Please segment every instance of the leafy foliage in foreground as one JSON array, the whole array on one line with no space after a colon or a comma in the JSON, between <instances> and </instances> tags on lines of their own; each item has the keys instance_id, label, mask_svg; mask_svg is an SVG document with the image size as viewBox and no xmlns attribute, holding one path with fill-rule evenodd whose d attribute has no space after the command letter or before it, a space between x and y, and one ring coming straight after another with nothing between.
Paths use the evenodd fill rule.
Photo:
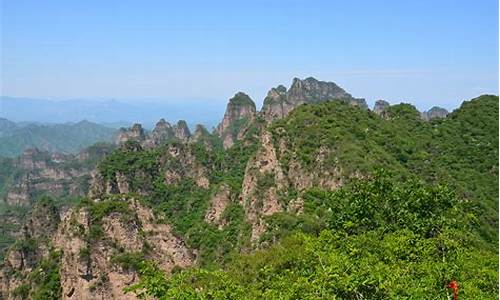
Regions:
<instances>
[{"instance_id":1,"label":"leafy foliage in foreground","mask_svg":"<svg viewBox=\"0 0 500 300\"><path fill-rule=\"evenodd\" d=\"M168 278L152 264L147 262L142 264L140 281L129 289L161 299L379 299L407 297L418 299L447 299L446 284L454 278L460 283L461 299L490 299L498 297L498 260L496 248L484 242L477 233L477 216L447 188L438 186L428 186L416 181L397 184L389 177L381 175L370 181L354 183L334 192L316 190L309 192L305 202L304 214L288 218L297 218L295 228L286 228L290 223L274 223L273 232L285 231L282 241L268 248L251 254L238 256L222 270L194 269L185 270ZM304 226L300 220L309 219L312 226Z\"/></svg>"}]
</instances>

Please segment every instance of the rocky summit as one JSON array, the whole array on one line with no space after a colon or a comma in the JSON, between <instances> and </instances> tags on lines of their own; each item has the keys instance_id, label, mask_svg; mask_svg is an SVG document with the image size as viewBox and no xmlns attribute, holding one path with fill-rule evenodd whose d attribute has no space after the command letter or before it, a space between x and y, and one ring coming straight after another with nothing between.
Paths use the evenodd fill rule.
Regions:
<instances>
[{"instance_id":1,"label":"rocky summit","mask_svg":"<svg viewBox=\"0 0 500 300\"><path fill-rule=\"evenodd\" d=\"M422 112L422 117L423 119L428 121L436 119L441 119L446 117L449 113L446 109L439 107L435 106L430 109L430 110Z\"/></svg>"},{"instance_id":2,"label":"rocky summit","mask_svg":"<svg viewBox=\"0 0 500 300\"><path fill-rule=\"evenodd\" d=\"M390 105L387 101L381 100L377 100L375 103L373 110L373 112L380 116L383 116L384 114L390 106Z\"/></svg>"},{"instance_id":3,"label":"rocky summit","mask_svg":"<svg viewBox=\"0 0 500 300\"><path fill-rule=\"evenodd\" d=\"M302 80L298 78L294 78L289 90L287 91L285 87L281 85L270 90L265 99L261 113L267 121L271 121L275 119L285 117L291 110L300 105L306 103L317 103L332 100L338 100L345 101L353 105L359 106L363 108L368 108L364 99L354 98L342 88L332 82L319 81L311 77Z\"/></svg>"},{"instance_id":4,"label":"rocky summit","mask_svg":"<svg viewBox=\"0 0 500 300\"><path fill-rule=\"evenodd\" d=\"M32 149L15 159L0 160L0 195L2 199L0 226L0 243L3 262L0 266L0 299L13 299L375 299L446 297L446 280L454 277L463 288L460 295L467 299L494 299L498 294L498 96L486 95L465 102L450 114L434 108L423 115L411 104L391 104L380 99L370 111L362 99L355 98L334 83L309 79L294 79L289 89L279 86L270 90L259 112L250 96L240 92L230 99L221 122L212 133L200 124L191 132L184 120L172 124L161 118L152 131L144 130L140 124L119 131L116 145L97 144L76 154L58 154Z\"/></svg>"},{"instance_id":5,"label":"rocky summit","mask_svg":"<svg viewBox=\"0 0 500 300\"><path fill-rule=\"evenodd\" d=\"M240 131L253 120L256 114L256 107L254 101L249 96L242 92L239 92L229 100L223 119L216 129L216 133L222 138L224 147L228 148L233 145L238 136Z\"/></svg>"}]
</instances>

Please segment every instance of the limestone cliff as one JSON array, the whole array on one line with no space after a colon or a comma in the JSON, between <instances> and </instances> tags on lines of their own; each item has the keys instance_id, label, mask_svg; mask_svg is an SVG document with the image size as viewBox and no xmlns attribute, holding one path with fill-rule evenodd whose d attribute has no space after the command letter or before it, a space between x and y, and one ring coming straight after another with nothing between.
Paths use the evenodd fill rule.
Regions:
<instances>
[{"instance_id":1,"label":"limestone cliff","mask_svg":"<svg viewBox=\"0 0 500 300\"><path fill-rule=\"evenodd\" d=\"M179 140L185 142L190 138L191 134L186 122L187 121L181 120L179 120L173 129L174 131L174 136Z\"/></svg>"},{"instance_id":2,"label":"limestone cliff","mask_svg":"<svg viewBox=\"0 0 500 300\"><path fill-rule=\"evenodd\" d=\"M166 121L162 118L156 123L155 127L151 133L146 139L145 143L146 147L151 148L158 146L164 143L169 141L175 136L174 129L171 125L171 124Z\"/></svg>"},{"instance_id":3,"label":"limestone cliff","mask_svg":"<svg viewBox=\"0 0 500 300\"><path fill-rule=\"evenodd\" d=\"M142 259L148 259L156 262L159 267L167 273L177 266L184 268L194 263L195 253L189 250L182 239L173 234L170 226L160 222L153 212L130 197L108 201L122 201L121 210L109 211L98 219L92 206L72 209L62 215L59 222L59 215L52 211L44 216L40 214L32 218L33 222L26 234L26 238L36 241L30 249L21 248L20 250L14 247L9 252L6 260L0 270L0 290L2 299L28 298L37 293L40 283L32 280L37 268L45 269L44 261L51 260L59 276L61 298L74 300L95 299L137 299L136 295L124 293L123 289L137 280L137 271L131 266L134 255L140 255ZM9 276L16 271L17 277Z\"/></svg>"},{"instance_id":4,"label":"limestone cliff","mask_svg":"<svg viewBox=\"0 0 500 300\"><path fill-rule=\"evenodd\" d=\"M119 132L117 136L117 144L122 144L128 141L133 141L142 142L146 139L146 135L144 130L141 125L136 123L132 127L128 129L124 128L120 128Z\"/></svg>"},{"instance_id":5,"label":"limestone cliff","mask_svg":"<svg viewBox=\"0 0 500 300\"><path fill-rule=\"evenodd\" d=\"M355 98L333 82L329 82L319 81L311 77L302 80L295 77L288 92L285 87L281 85L270 90L267 95L260 113L265 120L269 122L273 120L282 118L289 114L295 107L306 103L310 104L333 100L338 100L347 102L355 106L359 106L364 109L368 109L364 99Z\"/></svg>"},{"instance_id":6,"label":"limestone cliff","mask_svg":"<svg viewBox=\"0 0 500 300\"><path fill-rule=\"evenodd\" d=\"M216 132L221 139L222 139L224 148L230 148L238 138L238 135L243 127L244 127L255 118L256 110L255 104L249 96L239 91L235 96L230 99L225 112L222 122L216 127Z\"/></svg>"}]
</instances>

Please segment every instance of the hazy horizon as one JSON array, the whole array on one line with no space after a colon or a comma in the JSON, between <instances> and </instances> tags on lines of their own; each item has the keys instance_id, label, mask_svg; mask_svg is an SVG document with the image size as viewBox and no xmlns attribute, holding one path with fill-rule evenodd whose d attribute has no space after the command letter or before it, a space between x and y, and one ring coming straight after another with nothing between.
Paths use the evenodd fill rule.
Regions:
<instances>
[{"instance_id":1,"label":"hazy horizon","mask_svg":"<svg viewBox=\"0 0 500 300\"><path fill-rule=\"evenodd\" d=\"M457 108L461 102L483 94L498 94L498 2L491 0L477 2L467 1L376 1L364 2L316 1L255 1L242 3L227 1L210 2L196 1L177 2L151 1L143 2L103 1L87 1L83 2L2 0L0 96L51 99L91 99L96 98L133 99L138 102L149 99L196 99L208 105L220 106L239 90L249 94L259 108L270 87L282 84L288 87L293 77L305 78L311 76L324 81L333 81L356 97L365 98L370 106L379 98L393 103L408 102L423 110L435 105L450 109Z\"/></svg>"}]
</instances>

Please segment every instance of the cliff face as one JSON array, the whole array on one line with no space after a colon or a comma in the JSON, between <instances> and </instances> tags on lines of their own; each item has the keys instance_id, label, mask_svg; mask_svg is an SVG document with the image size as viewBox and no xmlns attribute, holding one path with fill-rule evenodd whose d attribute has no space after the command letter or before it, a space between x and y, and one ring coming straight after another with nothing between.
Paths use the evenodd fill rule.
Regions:
<instances>
[{"instance_id":1,"label":"cliff face","mask_svg":"<svg viewBox=\"0 0 500 300\"><path fill-rule=\"evenodd\" d=\"M171 124L164 120L165 119L160 119L157 123L151 134L147 140L146 145L149 147L155 147L160 145L170 140L175 136L174 129L171 125Z\"/></svg>"},{"instance_id":2,"label":"cliff face","mask_svg":"<svg viewBox=\"0 0 500 300\"><path fill-rule=\"evenodd\" d=\"M132 141L143 142L146 138L146 136L144 130L141 125L142 124L134 124L131 128L127 129L121 127L117 136L117 144L122 144L128 141Z\"/></svg>"},{"instance_id":3,"label":"cliff face","mask_svg":"<svg viewBox=\"0 0 500 300\"><path fill-rule=\"evenodd\" d=\"M230 148L238 138L238 134L250 123L254 120L256 112L256 106L252 99L247 95L239 91L234 97L229 100L222 122L216 127L216 132L223 141L224 148Z\"/></svg>"},{"instance_id":4,"label":"cliff face","mask_svg":"<svg viewBox=\"0 0 500 300\"><path fill-rule=\"evenodd\" d=\"M84 196L88 191L88 186L90 182L90 174L99 159L112 151L113 147L106 145L98 145L86 149L77 155L66 155L54 153L43 152L36 149L31 149L25 150L21 156L14 163L14 167L17 173L8 182L8 184L4 187L5 193L3 200L6 204L20 206L28 207L39 195L46 194L58 197L67 196Z\"/></svg>"},{"instance_id":5,"label":"cliff face","mask_svg":"<svg viewBox=\"0 0 500 300\"><path fill-rule=\"evenodd\" d=\"M333 100L338 100L347 102L355 106L359 106L364 109L368 109L365 100L352 97L352 96L333 82L329 82L319 81L311 77L302 80L295 77L288 92L285 87L281 85L270 90L264 102L261 114L266 121L270 121L282 118L288 115L293 109L302 104L306 103L310 104Z\"/></svg>"},{"instance_id":6,"label":"cliff face","mask_svg":"<svg viewBox=\"0 0 500 300\"><path fill-rule=\"evenodd\" d=\"M151 211L129 197L116 200L104 200L120 204L121 210L110 210L104 215L98 217L93 209L83 208L76 208L62 214L60 222L58 213L51 210L46 214L39 214L31 218L32 225L26 231L25 241L31 240L37 245L32 249L11 250L0 272L0 288L2 299L18 299L19 290L23 290L23 297L29 298L39 292L40 282L31 281L38 267L42 269L48 260L52 260L59 277L61 299L138 299L134 294L125 294L123 289L135 281L138 275L135 269L131 268L137 255L144 259L155 261L161 269L168 273L176 266L184 268L194 263L194 253L187 248L183 240L173 234L169 225L160 223ZM16 277L9 276L13 272L18 273ZM104 205L96 203L94 207ZM38 229L37 225L46 225Z\"/></svg>"},{"instance_id":7,"label":"cliff face","mask_svg":"<svg viewBox=\"0 0 500 300\"><path fill-rule=\"evenodd\" d=\"M285 117L295 106L295 104L288 101L286 87L279 85L280 86L271 89L268 93L264 101L261 113L265 120L269 122L275 119L279 119Z\"/></svg>"},{"instance_id":8,"label":"cliff face","mask_svg":"<svg viewBox=\"0 0 500 300\"><path fill-rule=\"evenodd\" d=\"M185 120L179 120L177 124L174 127L174 136L181 141L185 142L188 141L191 135L190 131Z\"/></svg>"}]
</instances>

